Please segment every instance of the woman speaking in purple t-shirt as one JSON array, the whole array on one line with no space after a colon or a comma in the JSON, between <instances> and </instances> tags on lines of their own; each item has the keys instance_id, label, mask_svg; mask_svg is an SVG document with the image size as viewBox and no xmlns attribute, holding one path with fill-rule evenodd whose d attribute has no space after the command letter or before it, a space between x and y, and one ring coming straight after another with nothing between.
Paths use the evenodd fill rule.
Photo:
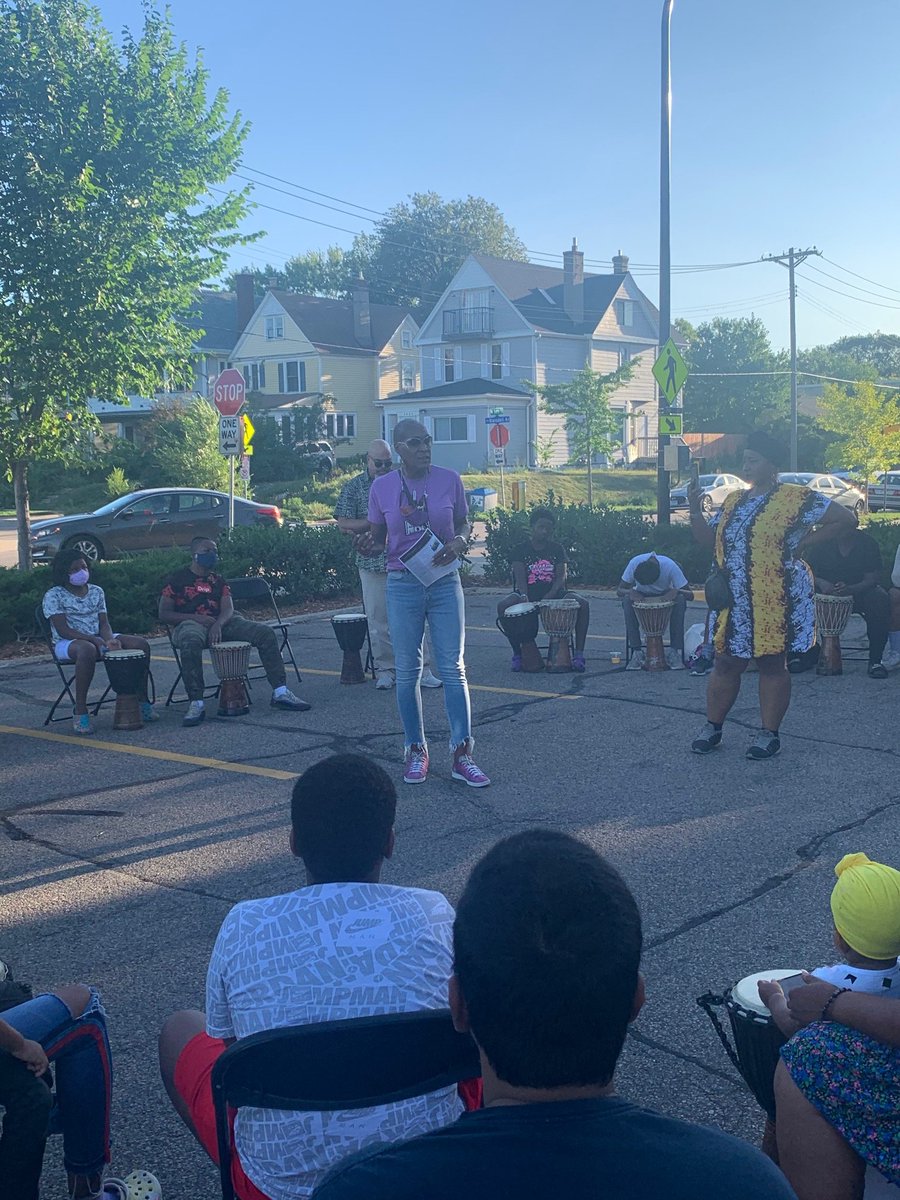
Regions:
<instances>
[{"instance_id":1,"label":"woman speaking in purple t-shirt","mask_svg":"<svg viewBox=\"0 0 900 1200\"><path fill-rule=\"evenodd\" d=\"M471 713L464 661L464 602L457 562L465 550L470 529L464 490L458 472L431 465L432 439L423 425L413 420L402 420L393 430L393 445L402 462L399 470L373 480L369 497L369 533L361 536L359 547L365 553L387 546L387 617L395 653L397 702L404 729L404 781L411 784L426 781L429 763L421 703L422 642L427 618L431 635L437 672L444 685L444 698L451 733L452 777L474 787L485 787L491 782L472 759ZM443 545L427 548L431 534Z\"/></svg>"}]
</instances>

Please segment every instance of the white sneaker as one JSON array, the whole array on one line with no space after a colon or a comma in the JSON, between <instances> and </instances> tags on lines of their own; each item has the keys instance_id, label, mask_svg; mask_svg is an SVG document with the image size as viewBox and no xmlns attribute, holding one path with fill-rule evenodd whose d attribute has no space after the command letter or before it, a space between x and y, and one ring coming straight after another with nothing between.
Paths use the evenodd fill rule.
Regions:
<instances>
[{"instance_id":1,"label":"white sneaker","mask_svg":"<svg viewBox=\"0 0 900 1200\"><path fill-rule=\"evenodd\" d=\"M643 649L634 650L625 670L631 671L642 670L645 660L645 653Z\"/></svg>"},{"instance_id":2,"label":"white sneaker","mask_svg":"<svg viewBox=\"0 0 900 1200\"><path fill-rule=\"evenodd\" d=\"M666 662L670 670L681 670L685 669L682 653L677 649L673 647L665 647L664 649Z\"/></svg>"},{"instance_id":3,"label":"white sneaker","mask_svg":"<svg viewBox=\"0 0 900 1200\"><path fill-rule=\"evenodd\" d=\"M442 681L428 668L423 673L420 682L420 687L431 688L438 688L443 686Z\"/></svg>"},{"instance_id":4,"label":"white sneaker","mask_svg":"<svg viewBox=\"0 0 900 1200\"><path fill-rule=\"evenodd\" d=\"M883 666L888 670L892 670L900 666L900 652L890 649L886 649L881 660Z\"/></svg>"},{"instance_id":5,"label":"white sneaker","mask_svg":"<svg viewBox=\"0 0 900 1200\"><path fill-rule=\"evenodd\" d=\"M376 677L375 685L377 690L391 690L394 686L394 677L388 672L379 672Z\"/></svg>"}]
</instances>

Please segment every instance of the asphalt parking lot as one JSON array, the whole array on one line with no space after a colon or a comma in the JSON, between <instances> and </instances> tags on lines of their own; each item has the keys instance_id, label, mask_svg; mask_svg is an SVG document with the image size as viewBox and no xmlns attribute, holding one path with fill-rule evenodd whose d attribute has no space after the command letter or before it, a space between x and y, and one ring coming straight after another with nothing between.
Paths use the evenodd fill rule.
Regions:
<instances>
[{"instance_id":1,"label":"asphalt parking lot","mask_svg":"<svg viewBox=\"0 0 900 1200\"><path fill-rule=\"evenodd\" d=\"M440 889L454 901L473 863L498 837L534 825L565 829L589 840L622 870L638 897L645 921L648 1002L628 1041L618 1078L620 1092L636 1101L756 1140L762 1121L694 998L766 967L811 967L830 959L829 895L835 861L851 850L900 865L896 716L900 678L868 680L864 661L848 658L842 678L797 677L779 759L751 764L742 753L756 726L756 679L748 674L722 749L704 760L687 751L702 720L705 681L683 672L655 675L612 668L609 652L624 647L620 608L609 595L591 594L592 622L586 675L512 676L508 648L492 622L498 592L472 590L467 597L467 664L472 690L478 759L494 783L479 792L450 781L442 693L424 694L434 771L426 786L400 792L396 850L385 880ZM393 693L339 685L340 653L325 613L298 618L291 634L312 712L298 715L269 710L266 683L257 684L250 716L182 730L180 708L138 733L113 732L111 707L102 710L95 739L75 739L69 723L40 724L58 689L56 670L44 659L23 659L0 666L0 875L0 956L40 990L77 979L98 984L108 1008L115 1072L113 1168L118 1175L143 1166L159 1175L167 1199L215 1200L217 1174L169 1110L156 1071L156 1032L172 1009L202 1006L206 962L219 924L232 902L298 887L302 876L287 847L290 783L307 765L335 751L371 754L399 779L402 743ZM45 1200L62 1200L59 1146L51 1143L44 1182ZM175 671L168 645L156 641L152 669L164 697ZM855 617L844 643L859 643L862 629Z\"/></svg>"}]
</instances>

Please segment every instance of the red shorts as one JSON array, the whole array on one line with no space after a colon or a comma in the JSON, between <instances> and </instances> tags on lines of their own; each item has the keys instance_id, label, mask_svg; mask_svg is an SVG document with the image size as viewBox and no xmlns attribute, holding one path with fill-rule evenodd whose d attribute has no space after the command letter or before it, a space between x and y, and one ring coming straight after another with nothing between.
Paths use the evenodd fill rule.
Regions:
<instances>
[{"instance_id":1,"label":"red shorts","mask_svg":"<svg viewBox=\"0 0 900 1200\"><path fill-rule=\"evenodd\" d=\"M225 1041L209 1037L206 1033L199 1033L187 1043L177 1060L174 1077L175 1088L187 1107L198 1138L210 1158L218 1165L218 1150L215 1115L211 1086L211 1075L216 1061L226 1048ZM233 1150L231 1169L232 1181L238 1200L270 1200L246 1176L236 1150ZM231 1114L232 1142L233 1144L233 1114Z\"/></svg>"},{"instance_id":2,"label":"red shorts","mask_svg":"<svg viewBox=\"0 0 900 1200\"><path fill-rule=\"evenodd\" d=\"M175 1089L186 1105L199 1141L212 1160L218 1164L218 1149L215 1116L211 1086L211 1075L216 1061L226 1048L224 1041L199 1033L187 1043L177 1060L174 1078ZM233 1150L231 1175L235 1192L239 1200L270 1200L246 1176L236 1150ZM480 1108L482 1104L482 1080L477 1078L461 1082L458 1086L459 1093L467 1111ZM232 1145L234 1114L231 1114Z\"/></svg>"}]
</instances>

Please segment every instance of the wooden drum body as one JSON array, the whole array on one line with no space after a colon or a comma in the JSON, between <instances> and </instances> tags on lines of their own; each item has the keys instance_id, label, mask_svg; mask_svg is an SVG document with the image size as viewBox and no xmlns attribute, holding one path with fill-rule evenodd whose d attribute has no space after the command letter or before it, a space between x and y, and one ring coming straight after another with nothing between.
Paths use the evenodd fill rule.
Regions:
<instances>
[{"instance_id":1,"label":"wooden drum body","mask_svg":"<svg viewBox=\"0 0 900 1200\"><path fill-rule=\"evenodd\" d=\"M518 645L522 666L522 671L526 673L536 673L545 670L544 660L536 644L539 628L539 606L535 603L528 602L512 605L506 609L502 617L498 618L497 625L510 640L513 645Z\"/></svg>"},{"instance_id":2,"label":"wooden drum body","mask_svg":"<svg viewBox=\"0 0 900 1200\"><path fill-rule=\"evenodd\" d=\"M220 682L218 716L235 717L245 715L249 712L249 699L246 687L246 680L252 647L249 642L236 641L232 642L220 642L209 647L214 670Z\"/></svg>"},{"instance_id":3,"label":"wooden drum body","mask_svg":"<svg viewBox=\"0 0 900 1200\"><path fill-rule=\"evenodd\" d=\"M817 630L823 641L816 674L828 676L842 675L842 661L840 637L846 626L852 611L853 597L821 594L815 595Z\"/></svg>"},{"instance_id":4,"label":"wooden drum body","mask_svg":"<svg viewBox=\"0 0 900 1200\"><path fill-rule=\"evenodd\" d=\"M671 614L674 607L674 601L648 598L633 600L633 609L646 642L644 663L642 669L649 671L664 671L670 669L666 659L663 638L670 625Z\"/></svg>"},{"instance_id":5,"label":"wooden drum body","mask_svg":"<svg viewBox=\"0 0 900 1200\"><path fill-rule=\"evenodd\" d=\"M550 638L547 659L547 671L553 673L572 672L571 641L575 627L579 606L578 600L573 598L565 598L557 600L544 600L539 602L540 619L544 630Z\"/></svg>"},{"instance_id":6,"label":"wooden drum body","mask_svg":"<svg viewBox=\"0 0 900 1200\"><path fill-rule=\"evenodd\" d=\"M148 669L148 661L144 651L133 649L107 651L103 658L111 688L116 694L116 702L113 727L118 730L133 731L143 727L140 709L140 697L145 692Z\"/></svg>"},{"instance_id":7,"label":"wooden drum body","mask_svg":"<svg viewBox=\"0 0 900 1200\"><path fill-rule=\"evenodd\" d=\"M366 614L338 614L330 619L339 646L343 652L343 658L340 683L345 685L362 684L366 682L361 653L366 640L368 629Z\"/></svg>"}]
</instances>

